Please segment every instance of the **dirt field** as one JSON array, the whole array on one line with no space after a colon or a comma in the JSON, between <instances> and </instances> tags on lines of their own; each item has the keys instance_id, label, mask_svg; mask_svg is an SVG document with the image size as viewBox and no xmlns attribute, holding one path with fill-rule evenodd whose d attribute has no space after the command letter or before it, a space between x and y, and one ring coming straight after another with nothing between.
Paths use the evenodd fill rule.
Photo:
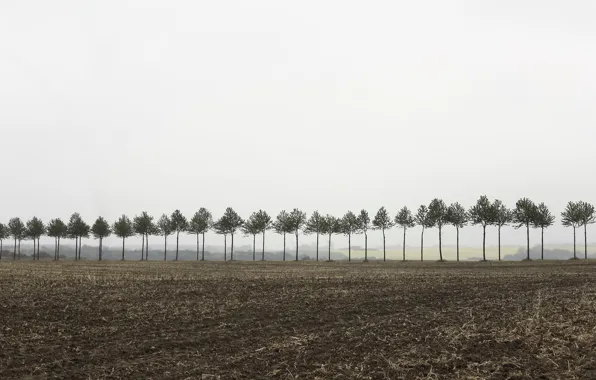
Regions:
<instances>
[{"instance_id":1,"label":"dirt field","mask_svg":"<svg viewBox=\"0 0 596 380\"><path fill-rule=\"evenodd\" d=\"M5 262L0 262L0 379L201 379L203 374L218 375L225 379L596 379L596 263L581 262L496 264L484 263L389 263L385 265L369 263L181 263Z\"/></svg>"}]
</instances>

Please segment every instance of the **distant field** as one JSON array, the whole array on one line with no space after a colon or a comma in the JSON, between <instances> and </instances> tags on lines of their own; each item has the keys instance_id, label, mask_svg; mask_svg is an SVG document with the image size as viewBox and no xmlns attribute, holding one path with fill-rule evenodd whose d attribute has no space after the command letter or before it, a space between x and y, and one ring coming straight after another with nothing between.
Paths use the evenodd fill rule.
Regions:
<instances>
[{"instance_id":1,"label":"distant field","mask_svg":"<svg viewBox=\"0 0 596 380\"><path fill-rule=\"evenodd\" d=\"M460 247L460 260L467 260L470 258L478 258L482 257L482 247ZM432 261L439 259L439 248L434 246L425 247L424 254L424 259ZM407 247L406 252L406 260L420 260L420 247ZM444 246L443 251L444 259L452 261L457 259L456 248L451 246ZM387 250L387 258L393 260L402 260L402 248L392 248ZM486 254L488 260L498 260L498 247L494 246L486 246ZM501 251L502 257L516 254L521 246L502 246ZM573 245L547 245L545 249L570 251L569 252L571 258L573 250ZM364 249L352 249L352 258L364 259ZM374 250L369 250L369 256L374 256L378 258L382 258L383 254L382 248ZM584 248L583 243L577 245L577 255L583 257ZM592 253L596 252L596 245L588 245L588 252ZM348 249L343 249L337 252L348 255Z\"/></svg>"},{"instance_id":2,"label":"distant field","mask_svg":"<svg viewBox=\"0 0 596 380\"><path fill-rule=\"evenodd\" d=\"M460 260L466 260L469 258L482 256L482 248L472 247L460 247ZM424 260L439 260L439 248L432 246L424 249ZM408 247L406 250L406 260L420 260L420 247ZM443 255L446 260L456 260L457 256L456 247L443 247ZM402 260L402 248L397 249L393 248L387 250L387 258L393 260ZM487 247L487 259L498 259L498 247ZM501 250L502 256L509 254L515 254L519 248L516 246L504 246ZM372 251L369 250L369 256L374 256L378 258L382 258L383 252L382 248ZM352 249L352 257L360 258L364 258L364 250L356 250ZM346 249L338 251L348 256L348 250Z\"/></svg>"},{"instance_id":3,"label":"distant field","mask_svg":"<svg viewBox=\"0 0 596 380\"><path fill-rule=\"evenodd\" d=\"M176 262L0 262L0 379L200 379L205 373L226 379L595 379L596 373L596 261L571 261L484 263L328 263Z\"/></svg>"}]
</instances>

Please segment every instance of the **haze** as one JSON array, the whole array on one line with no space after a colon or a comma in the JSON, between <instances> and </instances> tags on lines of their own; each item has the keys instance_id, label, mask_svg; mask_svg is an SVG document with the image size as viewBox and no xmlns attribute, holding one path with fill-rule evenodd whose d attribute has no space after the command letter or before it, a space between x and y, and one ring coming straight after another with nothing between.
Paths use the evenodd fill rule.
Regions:
<instances>
[{"instance_id":1,"label":"haze","mask_svg":"<svg viewBox=\"0 0 596 380\"><path fill-rule=\"evenodd\" d=\"M67 219L76 210L90 223L100 214L113 222L122 213L132 216L145 210L157 217L178 208L190 217L202 205L219 217L229 205L245 217L261 207L274 216L282 209L318 210L338 216L365 208L373 215L383 205L394 214L405 204L413 210L437 197L471 206L481 194L501 199L510 207L523 196L548 204L559 220L546 236L546 243L571 242L572 232L560 226L559 214L570 199L595 202L593 177L596 91L596 4L592 1L345 1L45 1L5 0L0 3L0 133L2 144L2 222L13 216ZM461 243L479 246L482 238L478 228L465 228ZM506 229L503 243L524 245L524 230ZM390 244L399 245L401 233L396 228L387 236ZM447 227L444 243L454 243L454 233ZM409 244L418 245L419 230L410 234ZM380 233L371 233L371 244L380 244ZM428 244L436 243L436 232L428 232ZM270 234L270 245L280 245L281 239ZM489 244L496 243L496 231L489 231Z\"/></svg>"}]
</instances>

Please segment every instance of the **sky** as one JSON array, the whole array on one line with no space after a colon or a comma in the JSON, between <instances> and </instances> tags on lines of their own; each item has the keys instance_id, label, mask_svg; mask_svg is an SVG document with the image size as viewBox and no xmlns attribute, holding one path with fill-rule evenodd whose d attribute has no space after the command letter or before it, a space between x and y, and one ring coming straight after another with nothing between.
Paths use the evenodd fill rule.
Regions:
<instances>
[{"instance_id":1,"label":"sky","mask_svg":"<svg viewBox=\"0 0 596 380\"><path fill-rule=\"evenodd\" d=\"M280 210L297 208L342 216L347 210L367 209L372 215L383 205L394 215L404 205L414 210L436 197L470 207L483 193L512 207L521 196L546 203L558 217L569 200L596 202L593 168L596 131L596 3L590 0L382 1L287 1L283 0L161 1L2 0L0 6L0 142L3 159L0 221L15 217L67 218L77 211L90 223L100 215L110 220L147 211L157 217L178 208L190 217L200 206L209 208L217 218L230 205L244 217L261 208L275 216ZM572 232L560 226L560 217L544 238L548 244L571 242ZM503 243L524 245L524 231L509 229L503 235ZM466 228L461 244L480 246L480 229ZM399 244L402 235L396 228L387 236L392 244ZM452 245L455 233L448 227L444 241ZM371 233L370 244L380 244L380 232ZM409 244L417 245L419 232L414 228ZM267 243L279 246L282 238L271 236ZM436 232L428 232L428 244L436 243ZM489 234L489 244L497 243L494 231Z\"/></svg>"}]
</instances>

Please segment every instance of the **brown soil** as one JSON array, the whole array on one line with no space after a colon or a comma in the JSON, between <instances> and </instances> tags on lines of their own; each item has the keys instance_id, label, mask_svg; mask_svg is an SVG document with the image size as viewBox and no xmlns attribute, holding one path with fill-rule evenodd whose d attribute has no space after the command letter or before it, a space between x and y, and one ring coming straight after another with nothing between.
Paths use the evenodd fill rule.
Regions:
<instances>
[{"instance_id":1,"label":"brown soil","mask_svg":"<svg viewBox=\"0 0 596 380\"><path fill-rule=\"evenodd\" d=\"M0 379L201 379L203 374L220 375L222 379L596 379L596 263L578 261L551 263L530 262L522 263L366 263L178 263L4 262L0 263Z\"/></svg>"}]
</instances>

